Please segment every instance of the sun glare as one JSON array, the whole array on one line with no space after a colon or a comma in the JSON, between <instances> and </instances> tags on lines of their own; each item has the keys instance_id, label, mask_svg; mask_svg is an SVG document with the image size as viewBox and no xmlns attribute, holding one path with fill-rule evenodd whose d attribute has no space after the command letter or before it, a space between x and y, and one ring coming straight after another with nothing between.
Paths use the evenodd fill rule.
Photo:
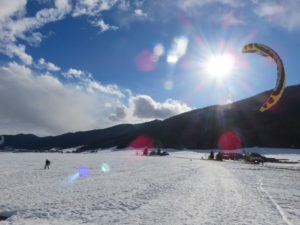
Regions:
<instances>
[{"instance_id":1,"label":"sun glare","mask_svg":"<svg viewBox=\"0 0 300 225\"><path fill-rule=\"evenodd\" d=\"M210 57L205 64L205 69L208 74L216 78L220 78L221 79L229 75L233 70L235 61L233 56L229 54L222 54L218 55L215 55Z\"/></svg>"}]
</instances>

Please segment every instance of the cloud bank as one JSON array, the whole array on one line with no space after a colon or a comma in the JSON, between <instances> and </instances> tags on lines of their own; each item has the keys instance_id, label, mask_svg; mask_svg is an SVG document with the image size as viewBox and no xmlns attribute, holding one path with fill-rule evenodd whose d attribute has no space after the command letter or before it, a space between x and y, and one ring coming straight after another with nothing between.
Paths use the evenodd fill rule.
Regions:
<instances>
[{"instance_id":1,"label":"cloud bank","mask_svg":"<svg viewBox=\"0 0 300 225\"><path fill-rule=\"evenodd\" d=\"M134 96L127 91L121 89L115 85L104 85L90 78L86 79L81 82L62 83L57 77L48 72L41 74L35 72L25 65L21 65L15 62L11 62L4 66L0 67L0 133L4 134L27 133L33 133L41 135L58 134L65 132L103 128L123 122L130 123L148 121L152 119L162 119L191 109L186 105L170 99L163 103L156 102L149 96L144 95ZM70 72L80 71L74 69Z\"/></svg>"}]
</instances>

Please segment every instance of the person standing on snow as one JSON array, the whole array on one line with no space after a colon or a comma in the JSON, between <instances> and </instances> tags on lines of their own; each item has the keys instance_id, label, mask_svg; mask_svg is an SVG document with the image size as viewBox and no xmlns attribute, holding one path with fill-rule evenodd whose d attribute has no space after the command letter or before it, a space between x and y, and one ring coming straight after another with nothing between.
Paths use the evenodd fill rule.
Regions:
<instances>
[{"instance_id":1,"label":"person standing on snow","mask_svg":"<svg viewBox=\"0 0 300 225\"><path fill-rule=\"evenodd\" d=\"M214 160L214 152L212 150L211 152L208 159L210 160Z\"/></svg>"},{"instance_id":2,"label":"person standing on snow","mask_svg":"<svg viewBox=\"0 0 300 225\"><path fill-rule=\"evenodd\" d=\"M46 158L45 165L44 169L50 169L50 166L49 168L50 164L50 161L47 159Z\"/></svg>"}]
</instances>

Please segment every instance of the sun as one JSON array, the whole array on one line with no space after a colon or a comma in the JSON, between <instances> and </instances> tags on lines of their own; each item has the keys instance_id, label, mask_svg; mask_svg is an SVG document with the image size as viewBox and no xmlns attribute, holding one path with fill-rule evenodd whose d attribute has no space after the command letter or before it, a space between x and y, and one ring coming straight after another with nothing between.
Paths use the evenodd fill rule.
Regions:
<instances>
[{"instance_id":1,"label":"sun","mask_svg":"<svg viewBox=\"0 0 300 225\"><path fill-rule=\"evenodd\" d=\"M229 54L220 54L216 55L213 55L207 59L207 60L204 64L204 66L206 73L215 78L222 79L229 75L233 72L235 61L233 56Z\"/></svg>"}]
</instances>

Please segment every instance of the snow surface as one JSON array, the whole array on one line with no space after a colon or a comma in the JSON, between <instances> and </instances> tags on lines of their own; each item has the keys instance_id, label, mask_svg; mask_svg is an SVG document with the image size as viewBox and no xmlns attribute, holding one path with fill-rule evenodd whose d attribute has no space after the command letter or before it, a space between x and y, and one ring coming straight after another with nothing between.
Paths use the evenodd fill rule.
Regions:
<instances>
[{"instance_id":1,"label":"snow surface","mask_svg":"<svg viewBox=\"0 0 300 225\"><path fill-rule=\"evenodd\" d=\"M219 162L200 159L208 157L208 151L200 153L196 151L171 151L170 156L160 157L156 156L150 157L137 156L135 150L119 151L110 151L86 154L32 153L0 153L0 216L11 216L5 221L0 221L0 225L5 224L67 224L176 224L296 224L300 224L300 164L292 164L266 163L262 166L258 165L247 164L241 161L227 161ZM272 149L255 149L277 158L288 158L294 161L300 160L300 150L293 151ZM50 170L43 170L44 163L46 158L51 161ZM246 149L249 153L252 149Z\"/></svg>"}]
</instances>

